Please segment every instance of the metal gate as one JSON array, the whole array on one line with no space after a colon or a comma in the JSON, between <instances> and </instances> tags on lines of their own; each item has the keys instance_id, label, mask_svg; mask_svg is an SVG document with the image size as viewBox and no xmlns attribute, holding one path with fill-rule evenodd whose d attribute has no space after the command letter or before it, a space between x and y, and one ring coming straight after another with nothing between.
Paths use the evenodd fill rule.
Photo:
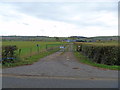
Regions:
<instances>
[{"instance_id":1,"label":"metal gate","mask_svg":"<svg viewBox=\"0 0 120 90\"><path fill-rule=\"evenodd\" d=\"M58 49L58 52L71 52L75 51L74 48L73 43L68 43L66 44L46 44L46 50L48 51L54 49Z\"/></svg>"}]
</instances>

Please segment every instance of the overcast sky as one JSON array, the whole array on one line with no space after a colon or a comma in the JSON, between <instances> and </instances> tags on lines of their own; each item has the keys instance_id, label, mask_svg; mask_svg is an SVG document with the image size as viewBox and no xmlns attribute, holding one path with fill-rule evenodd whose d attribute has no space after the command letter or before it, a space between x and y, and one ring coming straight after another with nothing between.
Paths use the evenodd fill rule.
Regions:
<instances>
[{"instance_id":1,"label":"overcast sky","mask_svg":"<svg viewBox=\"0 0 120 90\"><path fill-rule=\"evenodd\" d=\"M1 2L0 5L0 35L13 35L38 36L62 36L60 37L69 36L85 36L89 37L98 36L111 36L118 35L118 2L114 0L111 2L107 2L110 0L105 0L101 2Z\"/></svg>"}]
</instances>

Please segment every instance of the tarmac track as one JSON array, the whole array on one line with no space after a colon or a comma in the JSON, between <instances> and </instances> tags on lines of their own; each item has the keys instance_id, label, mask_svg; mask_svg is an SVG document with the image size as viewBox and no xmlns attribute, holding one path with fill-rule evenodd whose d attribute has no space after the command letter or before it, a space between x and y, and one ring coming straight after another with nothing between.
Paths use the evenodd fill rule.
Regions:
<instances>
[{"instance_id":1,"label":"tarmac track","mask_svg":"<svg viewBox=\"0 0 120 90\"><path fill-rule=\"evenodd\" d=\"M46 57L31 65L22 66L11 68L9 68L3 69L3 88L118 88L118 72L117 70L113 70L103 69L95 67L80 63L74 56L72 51L73 49L72 44L70 44L69 47L69 49L65 52L64 53L60 51Z\"/></svg>"}]
</instances>

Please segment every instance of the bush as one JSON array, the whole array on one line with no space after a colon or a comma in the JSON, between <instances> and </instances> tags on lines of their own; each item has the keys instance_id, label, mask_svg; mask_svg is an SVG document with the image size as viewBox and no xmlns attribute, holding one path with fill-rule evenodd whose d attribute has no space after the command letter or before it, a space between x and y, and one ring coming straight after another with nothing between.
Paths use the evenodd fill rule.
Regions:
<instances>
[{"instance_id":1,"label":"bush","mask_svg":"<svg viewBox=\"0 0 120 90\"><path fill-rule=\"evenodd\" d=\"M98 45L86 44L82 43L84 44L80 43L82 44L77 44L77 50L77 51L81 52L88 57L91 61L102 64L111 65L120 65L120 60L119 62L118 56L120 52L119 53L120 49L120 48L117 47L119 46L110 46L106 45L108 46L104 45ZM79 49L78 47L79 45L80 47Z\"/></svg>"},{"instance_id":2,"label":"bush","mask_svg":"<svg viewBox=\"0 0 120 90\"><path fill-rule=\"evenodd\" d=\"M14 45L12 46L8 45L10 46L3 46L2 49L2 64L5 64L7 61L7 63L11 63L15 62L15 61L17 57L17 56L15 52L18 48L15 46Z\"/></svg>"}]
</instances>

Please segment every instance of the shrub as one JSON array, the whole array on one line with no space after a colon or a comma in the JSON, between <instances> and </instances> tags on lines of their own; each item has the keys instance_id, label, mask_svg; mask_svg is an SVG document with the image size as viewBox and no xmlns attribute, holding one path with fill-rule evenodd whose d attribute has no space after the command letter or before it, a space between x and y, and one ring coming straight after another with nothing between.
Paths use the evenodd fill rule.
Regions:
<instances>
[{"instance_id":1,"label":"shrub","mask_svg":"<svg viewBox=\"0 0 120 90\"><path fill-rule=\"evenodd\" d=\"M80 43L81 44L77 44L77 50L77 51L81 52L88 57L91 61L102 64L113 65L120 65L120 60L119 62L118 56L120 52L119 53L120 49L117 45L115 46L113 46L109 45L111 46L107 45L97 45ZM79 49L78 47L79 45L80 47Z\"/></svg>"},{"instance_id":2,"label":"shrub","mask_svg":"<svg viewBox=\"0 0 120 90\"><path fill-rule=\"evenodd\" d=\"M17 48L15 45L11 46L10 45L8 46L3 46L2 49L2 64L5 64L7 61L7 63L11 63L15 62L15 61L17 57L16 53L14 52L18 49Z\"/></svg>"}]
</instances>

